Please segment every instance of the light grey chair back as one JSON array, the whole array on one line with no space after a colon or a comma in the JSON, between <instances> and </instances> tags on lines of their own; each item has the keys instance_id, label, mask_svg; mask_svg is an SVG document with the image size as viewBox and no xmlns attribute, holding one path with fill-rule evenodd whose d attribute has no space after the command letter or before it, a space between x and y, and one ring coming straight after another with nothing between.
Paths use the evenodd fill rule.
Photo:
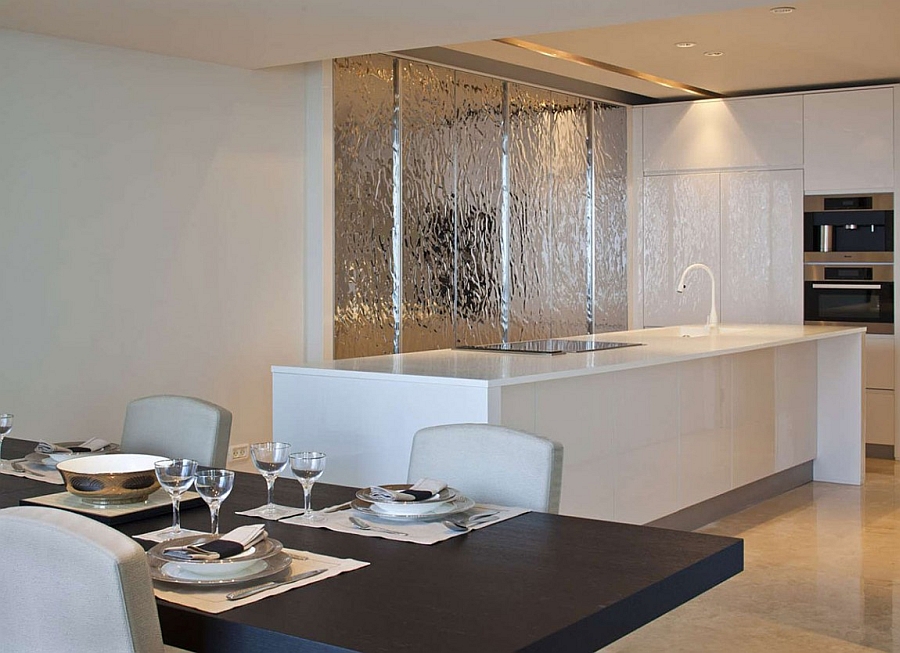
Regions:
<instances>
[{"instance_id":1,"label":"light grey chair back","mask_svg":"<svg viewBox=\"0 0 900 653\"><path fill-rule=\"evenodd\" d=\"M170 458L187 458L197 460L200 465L224 468L226 464L232 419L232 414L227 410L212 403L191 397L160 395L133 400L127 407L120 450L127 453L139 453L164 456Z\"/></svg>"},{"instance_id":2,"label":"light grey chair back","mask_svg":"<svg viewBox=\"0 0 900 653\"><path fill-rule=\"evenodd\" d=\"M408 473L408 482L413 483L418 479L427 477L441 480L478 502L523 507L542 512L559 512L563 454L562 445L542 437L503 427L485 424L450 424L421 429L414 436Z\"/></svg>"},{"instance_id":3,"label":"light grey chair back","mask_svg":"<svg viewBox=\"0 0 900 653\"><path fill-rule=\"evenodd\" d=\"M55 651L71 653L121 652L161 653L166 649L163 644L147 559L142 547L124 534L84 516L57 509L36 507L15 507L0 510L0 572L6 591L0 615L0 649L7 651Z\"/></svg>"}]
</instances>

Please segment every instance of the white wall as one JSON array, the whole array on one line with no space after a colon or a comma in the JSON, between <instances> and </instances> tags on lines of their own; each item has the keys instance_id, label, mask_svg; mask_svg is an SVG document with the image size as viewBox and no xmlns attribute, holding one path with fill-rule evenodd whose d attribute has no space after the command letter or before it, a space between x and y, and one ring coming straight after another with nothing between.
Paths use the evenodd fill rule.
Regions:
<instances>
[{"instance_id":1,"label":"white wall","mask_svg":"<svg viewBox=\"0 0 900 653\"><path fill-rule=\"evenodd\" d=\"M192 394L225 406L234 413L232 443L271 438L271 364L299 364L303 359L304 140L307 67L300 66L255 72L187 60L0 30L0 375L0 410L16 413L14 437L74 441L91 435L118 441L128 400L156 393Z\"/></svg>"}]
</instances>

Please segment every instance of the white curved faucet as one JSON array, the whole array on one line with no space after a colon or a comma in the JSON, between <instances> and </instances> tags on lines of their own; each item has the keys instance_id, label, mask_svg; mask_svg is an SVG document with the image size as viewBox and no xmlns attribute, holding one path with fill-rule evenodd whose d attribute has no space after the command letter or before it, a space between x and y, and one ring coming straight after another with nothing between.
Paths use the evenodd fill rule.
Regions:
<instances>
[{"instance_id":1,"label":"white curved faucet","mask_svg":"<svg viewBox=\"0 0 900 653\"><path fill-rule=\"evenodd\" d=\"M712 270L704 264L700 263L695 263L690 265L684 270L682 274L676 290L677 293L683 293L686 288L685 279L689 272L695 269L701 269L706 271L709 275L711 282L711 306L707 321L707 326L715 329L718 325L718 318L716 306L716 285L714 276Z\"/></svg>"}]
</instances>

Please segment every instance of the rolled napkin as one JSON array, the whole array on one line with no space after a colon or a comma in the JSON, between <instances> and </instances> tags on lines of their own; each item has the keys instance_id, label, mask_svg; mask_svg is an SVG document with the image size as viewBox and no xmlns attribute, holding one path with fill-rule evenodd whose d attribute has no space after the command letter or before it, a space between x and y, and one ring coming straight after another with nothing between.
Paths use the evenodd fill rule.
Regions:
<instances>
[{"instance_id":1,"label":"rolled napkin","mask_svg":"<svg viewBox=\"0 0 900 653\"><path fill-rule=\"evenodd\" d=\"M264 524L253 524L239 527L225 534L220 538L201 545L190 545L167 548L162 552L165 557L177 560L198 562L218 560L228 558L242 553L262 541L267 537Z\"/></svg>"},{"instance_id":2,"label":"rolled napkin","mask_svg":"<svg viewBox=\"0 0 900 653\"><path fill-rule=\"evenodd\" d=\"M447 487L446 483L433 479L425 478L419 480L408 489L401 491L392 490L379 486L374 486L369 488L369 493L372 498L378 501L399 502L422 501L430 499L434 497Z\"/></svg>"},{"instance_id":3,"label":"rolled napkin","mask_svg":"<svg viewBox=\"0 0 900 653\"><path fill-rule=\"evenodd\" d=\"M65 447L44 441L40 441L34 451L44 454L63 453L80 453L95 452L107 447L110 443L99 438L92 438L77 446Z\"/></svg>"}]
</instances>

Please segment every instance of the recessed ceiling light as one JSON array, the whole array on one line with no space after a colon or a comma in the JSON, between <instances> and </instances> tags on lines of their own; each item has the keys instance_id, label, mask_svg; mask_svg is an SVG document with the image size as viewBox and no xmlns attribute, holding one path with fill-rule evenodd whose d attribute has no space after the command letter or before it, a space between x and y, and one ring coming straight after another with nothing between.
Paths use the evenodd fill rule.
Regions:
<instances>
[{"instance_id":1,"label":"recessed ceiling light","mask_svg":"<svg viewBox=\"0 0 900 653\"><path fill-rule=\"evenodd\" d=\"M720 57L724 55L724 52L720 51L707 51L703 54L708 57Z\"/></svg>"},{"instance_id":2,"label":"recessed ceiling light","mask_svg":"<svg viewBox=\"0 0 900 653\"><path fill-rule=\"evenodd\" d=\"M675 46L679 48L690 48L696 46L696 42L685 41L681 41L683 42L679 42L675 43Z\"/></svg>"},{"instance_id":3,"label":"recessed ceiling light","mask_svg":"<svg viewBox=\"0 0 900 653\"><path fill-rule=\"evenodd\" d=\"M789 14L795 12L795 7L789 6L781 6L775 7L770 9L771 13L776 14Z\"/></svg>"}]
</instances>

